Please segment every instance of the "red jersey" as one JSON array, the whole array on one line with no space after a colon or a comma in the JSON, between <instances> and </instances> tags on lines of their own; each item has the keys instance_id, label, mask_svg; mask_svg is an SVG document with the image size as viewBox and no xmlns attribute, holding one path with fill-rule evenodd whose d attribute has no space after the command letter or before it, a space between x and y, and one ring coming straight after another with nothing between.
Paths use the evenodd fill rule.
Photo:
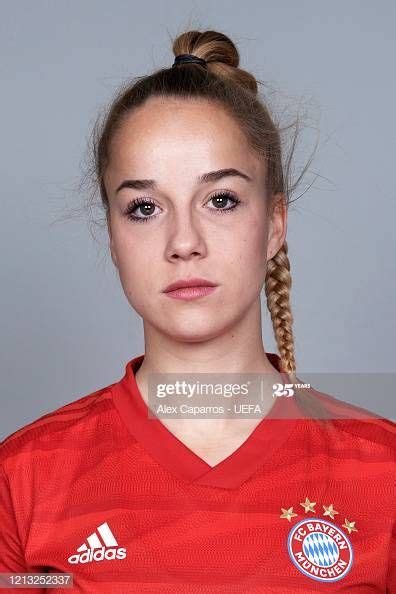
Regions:
<instances>
[{"instance_id":1,"label":"red jersey","mask_svg":"<svg viewBox=\"0 0 396 594\"><path fill-rule=\"evenodd\" d=\"M239 448L213 468L172 434L158 418L151 418L134 376L145 355L141 355L128 362L124 375L119 381L50 412L8 436L0 445L0 572L73 573L73 587L68 589L55 586L33 591L121 594L195 594L348 592L361 594L396 593L395 473L396 425L391 420L374 418L369 420L337 419L325 430L317 420L294 415L295 398L277 398L273 407ZM324 405L342 408L342 401L314 390ZM274 407L289 407L289 418L271 418ZM266 353L273 365L282 373L279 355Z\"/></svg>"}]
</instances>

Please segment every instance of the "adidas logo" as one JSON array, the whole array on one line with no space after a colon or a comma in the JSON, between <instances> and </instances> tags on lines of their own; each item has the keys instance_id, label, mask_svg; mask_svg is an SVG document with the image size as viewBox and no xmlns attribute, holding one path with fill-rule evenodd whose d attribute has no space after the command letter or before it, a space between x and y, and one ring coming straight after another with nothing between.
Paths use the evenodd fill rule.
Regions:
<instances>
[{"instance_id":1,"label":"adidas logo","mask_svg":"<svg viewBox=\"0 0 396 594\"><path fill-rule=\"evenodd\" d=\"M77 549L77 553L69 556L68 560L69 564L87 563L94 561L99 561L115 559L124 559L126 556L126 549L118 546L118 544L107 522L106 522L97 527L97 531L103 540L104 546L95 531L87 538L88 546L84 543Z\"/></svg>"}]
</instances>

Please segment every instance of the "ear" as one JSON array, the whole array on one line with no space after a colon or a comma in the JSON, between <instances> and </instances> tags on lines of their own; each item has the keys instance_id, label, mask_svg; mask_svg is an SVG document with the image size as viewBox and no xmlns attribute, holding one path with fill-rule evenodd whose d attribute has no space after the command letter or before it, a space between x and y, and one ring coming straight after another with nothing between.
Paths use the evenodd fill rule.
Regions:
<instances>
[{"instance_id":1,"label":"ear","mask_svg":"<svg viewBox=\"0 0 396 594\"><path fill-rule=\"evenodd\" d=\"M106 213L107 226L109 238L109 244L111 256L113 263L118 270L118 264L115 250L114 245L113 237L111 227L111 222L110 213L108 209Z\"/></svg>"},{"instance_id":2,"label":"ear","mask_svg":"<svg viewBox=\"0 0 396 594\"><path fill-rule=\"evenodd\" d=\"M269 228L267 246L267 261L274 257L281 248L286 238L287 228L287 205L284 193L279 193L272 196L268 212L269 222Z\"/></svg>"}]
</instances>

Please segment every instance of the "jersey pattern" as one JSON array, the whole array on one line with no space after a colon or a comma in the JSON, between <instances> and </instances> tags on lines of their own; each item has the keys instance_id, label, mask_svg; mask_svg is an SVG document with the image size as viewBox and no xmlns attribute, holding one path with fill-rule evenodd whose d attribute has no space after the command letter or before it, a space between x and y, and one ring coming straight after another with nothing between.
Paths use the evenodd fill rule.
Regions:
<instances>
[{"instance_id":1,"label":"jersey pattern","mask_svg":"<svg viewBox=\"0 0 396 594\"><path fill-rule=\"evenodd\" d=\"M305 418L265 418L236 451L213 467L191 451L157 419L150 418L134 377L145 355L141 355L128 362L122 379L45 415L12 433L0 445L0 572L64 572L73 573L73 588L17 588L22 592L101 594L203 594L347 592L353 594L396 593L395 474L396 424L387 419L336 419L323 428L317 420ZM343 403L332 396L314 391L324 405L342 409ZM280 357L269 352L270 359L281 372ZM294 398L288 398L276 406L295 407Z\"/></svg>"}]
</instances>

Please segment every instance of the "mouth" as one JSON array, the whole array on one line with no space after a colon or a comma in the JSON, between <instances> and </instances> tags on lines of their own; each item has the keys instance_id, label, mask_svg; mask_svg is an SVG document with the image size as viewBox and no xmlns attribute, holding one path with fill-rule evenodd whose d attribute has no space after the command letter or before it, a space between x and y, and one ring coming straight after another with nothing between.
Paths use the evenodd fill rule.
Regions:
<instances>
[{"instance_id":1,"label":"mouth","mask_svg":"<svg viewBox=\"0 0 396 594\"><path fill-rule=\"evenodd\" d=\"M167 296L175 299L179 299L190 300L194 299L208 295L212 293L216 290L216 286L197 286L195 287L188 287L176 289L172 291L169 291L165 293Z\"/></svg>"},{"instance_id":2,"label":"mouth","mask_svg":"<svg viewBox=\"0 0 396 594\"><path fill-rule=\"evenodd\" d=\"M205 279L193 278L191 279L180 280L170 284L163 292L167 296L175 299L190 300L209 295L215 291L218 285Z\"/></svg>"}]
</instances>

